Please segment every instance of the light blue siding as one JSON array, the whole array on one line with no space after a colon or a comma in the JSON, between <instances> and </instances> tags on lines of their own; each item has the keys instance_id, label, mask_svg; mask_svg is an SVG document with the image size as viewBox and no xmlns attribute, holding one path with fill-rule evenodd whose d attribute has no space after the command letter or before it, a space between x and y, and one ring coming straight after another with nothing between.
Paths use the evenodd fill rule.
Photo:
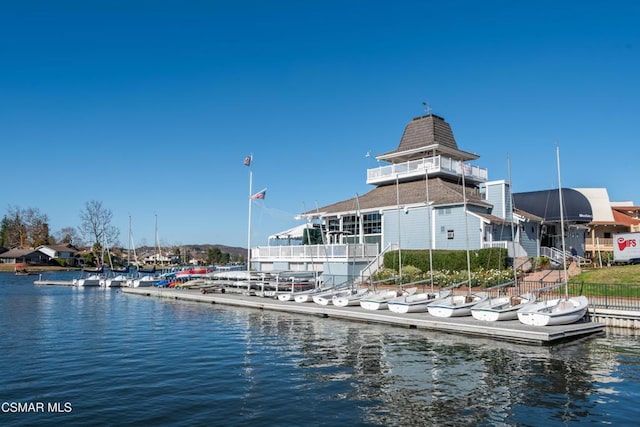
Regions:
<instances>
[{"instance_id":1,"label":"light blue siding","mask_svg":"<svg viewBox=\"0 0 640 427\"><path fill-rule=\"evenodd\" d=\"M503 181L494 181L483 184L485 194L485 198L487 202L493 205L493 208L491 214L504 219L507 221L511 221L512 216L511 189L507 182Z\"/></svg>"},{"instance_id":2,"label":"light blue siding","mask_svg":"<svg viewBox=\"0 0 640 427\"><path fill-rule=\"evenodd\" d=\"M522 224L521 235L521 245L525 250L528 256L533 257L539 257L539 242L538 237L540 234L540 224L531 222L526 222Z\"/></svg>"},{"instance_id":3,"label":"light blue siding","mask_svg":"<svg viewBox=\"0 0 640 427\"><path fill-rule=\"evenodd\" d=\"M468 243L468 249L478 249L481 247L480 224L480 219L476 216L469 214L466 215L467 222L465 226L465 218L463 206L446 208L439 208L435 209L435 229L436 249L453 250L467 250L467 239L465 235L465 231L469 232Z\"/></svg>"}]
</instances>

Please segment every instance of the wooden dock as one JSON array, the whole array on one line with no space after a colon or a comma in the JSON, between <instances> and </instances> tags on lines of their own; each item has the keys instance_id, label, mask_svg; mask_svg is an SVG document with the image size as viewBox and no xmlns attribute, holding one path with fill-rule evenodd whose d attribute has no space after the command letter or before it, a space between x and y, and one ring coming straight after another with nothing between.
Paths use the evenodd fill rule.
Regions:
<instances>
[{"instance_id":1,"label":"wooden dock","mask_svg":"<svg viewBox=\"0 0 640 427\"><path fill-rule=\"evenodd\" d=\"M74 286L73 282L71 281L48 280L47 280L36 280L35 282L34 280L34 285L45 286Z\"/></svg>"},{"instance_id":2,"label":"wooden dock","mask_svg":"<svg viewBox=\"0 0 640 427\"><path fill-rule=\"evenodd\" d=\"M425 313L415 313L399 314L386 310L372 311L363 309L359 306L337 307L332 305L324 306L314 303L299 303L290 301L284 302L277 299L227 293L211 293L203 294L199 291L186 289L180 290L157 288L125 288L121 288L123 293L135 295L150 296L173 299L287 312L334 318L371 323L378 323L404 327L493 338L513 342L540 345L549 345L603 332L605 325L591 321L586 321L565 325L538 327L525 325L517 320L494 322L482 322L470 316L453 318L438 318Z\"/></svg>"}]
</instances>

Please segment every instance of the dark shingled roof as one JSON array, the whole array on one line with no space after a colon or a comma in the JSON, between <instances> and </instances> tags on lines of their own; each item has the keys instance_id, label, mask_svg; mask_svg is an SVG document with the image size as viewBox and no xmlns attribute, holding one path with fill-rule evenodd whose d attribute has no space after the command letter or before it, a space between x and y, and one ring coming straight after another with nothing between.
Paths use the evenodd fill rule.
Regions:
<instances>
[{"instance_id":1,"label":"dark shingled roof","mask_svg":"<svg viewBox=\"0 0 640 427\"><path fill-rule=\"evenodd\" d=\"M443 118L431 114L426 116L415 118L406 127L397 151L405 151L432 145L436 144L454 149L458 149L451 127Z\"/></svg>"},{"instance_id":2,"label":"dark shingled roof","mask_svg":"<svg viewBox=\"0 0 640 427\"><path fill-rule=\"evenodd\" d=\"M319 208L317 212L327 215L344 212L355 211L359 207L361 211L374 210L396 206L397 198L397 191L395 183L379 186L363 195L356 197ZM454 183L438 178L431 178L429 182L429 198L436 205L463 204L463 198L462 185ZM400 205L424 203L426 198L425 180L423 179L418 181L400 182L398 186ZM467 186L466 194L467 202L489 208L491 205L484 201L476 188ZM312 214L316 211L310 211L306 214Z\"/></svg>"},{"instance_id":3,"label":"dark shingled roof","mask_svg":"<svg viewBox=\"0 0 640 427\"><path fill-rule=\"evenodd\" d=\"M464 161L477 159L480 156L459 149L456 142L450 125L442 118L432 114L427 115L415 118L406 126L399 145L395 150L376 156L377 160L383 160L391 162L399 162L443 154L454 159Z\"/></svg>"}]
</instances>

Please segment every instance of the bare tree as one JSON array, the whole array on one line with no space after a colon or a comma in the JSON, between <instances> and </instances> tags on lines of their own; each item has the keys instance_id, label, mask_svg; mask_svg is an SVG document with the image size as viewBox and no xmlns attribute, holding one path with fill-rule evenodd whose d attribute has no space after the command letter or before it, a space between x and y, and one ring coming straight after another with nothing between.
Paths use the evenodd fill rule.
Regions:
<instances>
[{"instance_id":1,"label":"bare tree","mask_svg":"<svg viewBox=\"0 0 640 427\"><path fill-rule=\"evenodd\" d=\"M72 244L76 246L80 246L84 245L82 239L77 230L73 227L64 227L55 233L55 238L56 242L64 244L68 243Z\"/></svg>"},{"instance_id":2,"label":"bare tree","mask_svg":"<svg viewBox=\"0 0 640 427\"><path fill-rule=\"evenodd\" d=\"M48 222L48 218L45 214L41 214L37 208L28 208L24 210L23 215L27 230L28 242L31 247L37 247L41 245L45 245L50 243L49 227Z\"/></svg>"},{"instance_id":3,"label":"bare tree","mask_svg":"<svg viewBox=\"0 0 640 427\"><path fill-rule=\"evenodd\" d=\"M119 230L111 223L113 215L110 209L103 207L102 203L94 200L85 203L85 209L80 214L81 223L79 227L80 233L87 242L93 242L94 248L103 246L110 247L114 246L117 242L119 237Z\"/></svg>"}]
</instances>

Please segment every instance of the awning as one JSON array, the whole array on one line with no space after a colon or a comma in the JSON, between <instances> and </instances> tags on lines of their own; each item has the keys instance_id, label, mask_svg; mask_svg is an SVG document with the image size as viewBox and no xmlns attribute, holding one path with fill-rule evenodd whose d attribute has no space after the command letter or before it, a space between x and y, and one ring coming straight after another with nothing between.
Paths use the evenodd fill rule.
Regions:
<instances>
[{"instance_id":1,"label":"awning","mask_svg":"<svg viewBox=\"0 0 640 427\"><path fill-rule=\"evenodd\" d=\"M312 224L305 223L292 228L269 236L267 240L273 240L290 239L288 240L297 239L303 239L303 234L305 229L310 229L314 228Z\"/></svg>"},{"instance_id":2,"label":"awning","mask_svg":"<svg viewBox=\"0 0 640 427\"><path fill-rule=\"evenodd\" d=\"M546 222L561 222L560 214L559 191L556 189L513 194L515 208L540 217ZM593 215L591 204L585 195L574 189L562 188L562 197L564 206L563 215L565 221L577 223L588 223L592 221Z\"/></svg>"}]
</instances>

